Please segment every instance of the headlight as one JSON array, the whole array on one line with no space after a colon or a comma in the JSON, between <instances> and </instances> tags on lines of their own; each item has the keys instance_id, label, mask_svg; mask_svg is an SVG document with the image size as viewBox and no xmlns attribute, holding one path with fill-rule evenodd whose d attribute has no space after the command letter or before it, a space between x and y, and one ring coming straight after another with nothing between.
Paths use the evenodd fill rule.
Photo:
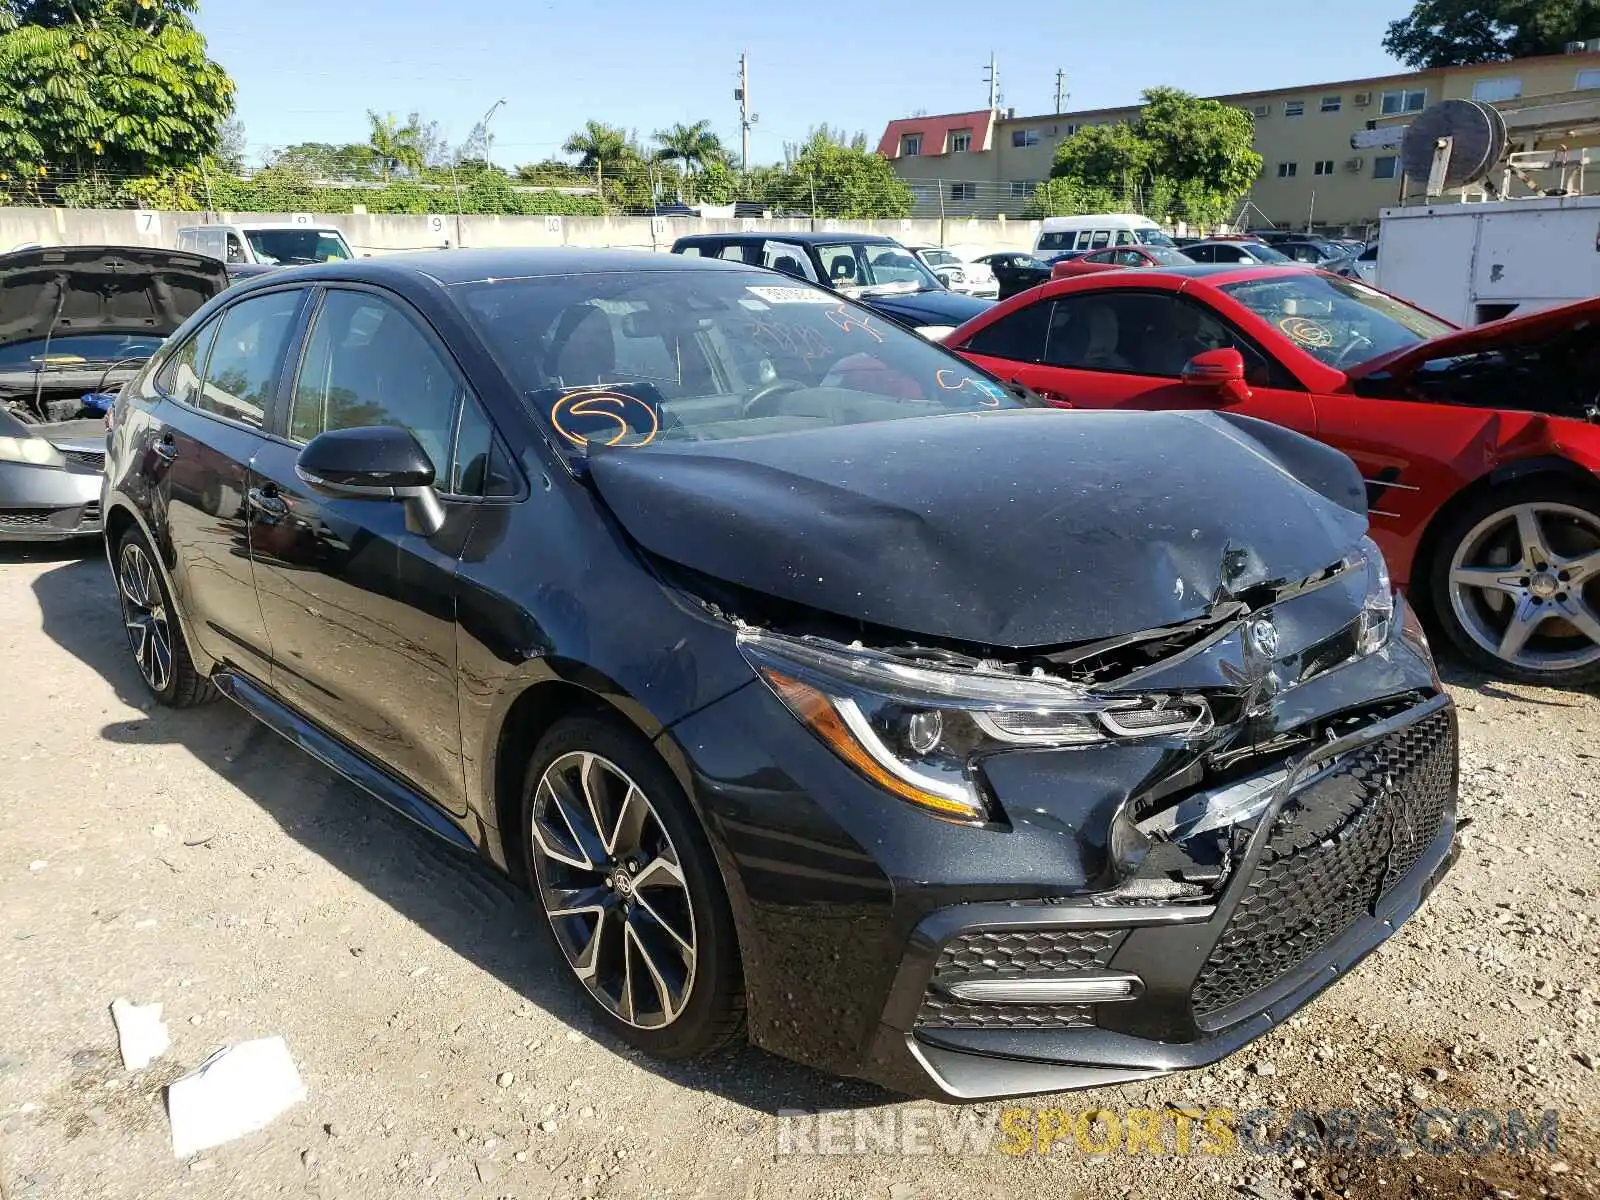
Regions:
<instances>
[{"instance_id":1,"label":"headlight","mask_svg":"<svg viewBox=\"0 0 1600 1200\"><path fill-rule=\"evenodd\" d=\"M41 438L29 436L16 437L0 437L0 461L9 461L37 465L61 467L65 466L65 458L53 445Z\"/></svg>"},{"instance_id":2,"label":"headlight","mask_svg":"<svg viewBox=\"0 0 1600 1200\"><path fill-rule=\"evenodd\" d=\"M1381 550L1370 537L1362 537L1357 556L1362 560L1367 578L1367 586L1362 608L1358 617L1357 638L1357 655L1364 656L1379 650L1388 642L1392 629L1395 611L1395 596L1391 578Z\"/></svg>"},{"instance_id":3,"label":"headlight","mask_svg":"<svg viewBox=\"0 0 1600 1200\"><path fill-rule=\"evenodd\" d=\"M744 629L737 635L741 650L766 683L798 719L856 771L895 796L948 819L982 822L991 814L973 779L976 760L986 753L1023 747L1070 747L1155 737L1195 738L1210 731L1214 720L1203 697L1158 695L1114 697L1096 695L1083 686L1036 672L1032 675L1009 674L997 668L964 669L917 662L865 649Z\"/></svg>"},{"instance_id":4,"label":"headlight","mask_svg":"<svg viewBox=\"0 0 1600 1200\"><path fill-rule=\"evenodd\" d=\"M965 282L966 277L963 271L957 270L951 270L948 274L948 281L958 283Z\"/></svg>"}]
</instances>

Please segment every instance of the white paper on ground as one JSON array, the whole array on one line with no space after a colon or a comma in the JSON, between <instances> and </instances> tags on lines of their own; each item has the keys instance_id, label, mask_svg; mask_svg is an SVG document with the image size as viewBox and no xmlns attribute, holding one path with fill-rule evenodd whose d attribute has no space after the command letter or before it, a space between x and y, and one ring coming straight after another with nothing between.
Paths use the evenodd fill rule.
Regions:
<instances>
[{"instance_id":1,"label":"white paper on ground","mask_svg":"<svg viewBox=\"0 0 1600 1200\"><path fill-rule=\"evenodd\" d=\"M170 1044L169 1034L161 1018L162 1004L135 1005L120 997L112 1002L110 1010L117 1031L120 1051L125 1069L132 1071L144 1068L166 1051Z\"/></svg>"},{"instance_id":2,"label":"white paper on ground","mask_svg":"<svg viewBox=\"0 0 1600 1200\"><path fill-rule=\"evenodd\" d=\"M249 1041L219 1050L194 1071L173 1083L168 1090L167 1102L172 1131L174 1156L181 1159L263 1128L283 1112L306 1098L306 1090L282 1036Z\"/></svg>"}]
</instances>

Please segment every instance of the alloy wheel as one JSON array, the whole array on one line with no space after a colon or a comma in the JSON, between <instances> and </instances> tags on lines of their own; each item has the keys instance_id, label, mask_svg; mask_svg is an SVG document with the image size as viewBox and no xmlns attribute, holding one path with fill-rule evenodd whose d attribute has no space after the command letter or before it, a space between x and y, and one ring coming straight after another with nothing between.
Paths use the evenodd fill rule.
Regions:
<instances>
[{"instance_id":1,"label":"alloy wheel","mask_svg":"<svg viewBox=\"0 0 1600 1200\"><path fill-rule=\"evenodd\" d=\"M172 678L173 656L169 616L154 566L145 551L137 542L131 540L122 546L119 562L118 581L125 626L135 660L147 685L158 694L165 693Z\"/></svg>"},{"instance_id":2,"label":"alloy wheel","mask_svg":"<svg viewBox=\"0 0 1600 1200\"><path fill-rule=\"evenodd\" d=\"M1600 662L1600 517L1584 508L1553 502L1528 502L1493 513L1472 528L1457 546L1449 568L1449 598L1455 617L1467 635L1484 650L1512 666L1535 672L1568 671Z\"/></svg>"},{"instance_id":3,"label":"alloy wheel","mask_svg":"<svg viewBox=\"0 0 1600 1200\"><path fill-rule=\"evenodd\" d=\"M697 961L694 912L677 851L657 811L641 788L611 760L586 751L573 751L554 760L540 776L533 799L531 829L536 885L558 942L575 974L593 996L620 1020L644 1030L670 1025L682 1012L694 986Z\"/></svg>"}]
</instances>

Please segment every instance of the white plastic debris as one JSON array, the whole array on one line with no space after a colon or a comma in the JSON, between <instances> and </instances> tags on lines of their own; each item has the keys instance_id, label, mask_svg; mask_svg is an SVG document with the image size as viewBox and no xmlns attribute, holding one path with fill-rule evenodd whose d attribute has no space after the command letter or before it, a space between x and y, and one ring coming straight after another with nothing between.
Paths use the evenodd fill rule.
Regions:
<instances>
[{"instance_id":1,"label":"white plastic debris","mask_svg":"<svg viewBox=\"0 0 1600 1200\"><path fill-rule=\"evenodd\" d=\"M110 1010L117 1031L120 1051L125 1069L132 1071L142 1069L161 1056L169 1048L170 1038L162 1017L162 1005L158 1003L137 1006L119 997L112 1002Z\"/></svg>"},{"instance_id":2,"label":"white plastic debris","mask_svg":"<svg viewBox=\"0 0 1600 1200\"><path fill-rule=\"evenodd\" d=\"M306 1090L282 1036L244 1042L218 1051L194 1071L170 1085L167 1097L175 1157L181 1159L263 1128L289 1108L306 1098Z\"/></svg>"}]
</instances>

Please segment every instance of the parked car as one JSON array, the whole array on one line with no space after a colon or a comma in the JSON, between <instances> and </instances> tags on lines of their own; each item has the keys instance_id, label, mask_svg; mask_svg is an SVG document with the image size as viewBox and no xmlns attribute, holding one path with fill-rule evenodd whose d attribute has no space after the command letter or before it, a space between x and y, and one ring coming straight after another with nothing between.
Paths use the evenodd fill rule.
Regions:
<instances>
[{"instance_id":1,"label":"parked car","mask_svg":"<svg viewBox=\"0 0 1600 1200\"><path fill-rule=\"evenodd\" d=\"M964 261L948 249L927 245L906 247L950 290L966 295L989 299L998 299L999 285L996 276L986 263Z\"/></svg>"},{"instance_id":2,"label":"parked car","mask_svg":"<svg viewBox=\"0 0 1600 1200\"><path fill-rule=\"evenodd\" d=\"M1192 265L1194 260L1180 250L1158 246L1125 246L1118 248L1086 253L1054 263L1051 272L1051 278L1065 278L1102 271L1132 268L1139 269L1154 267Z\"/></svg>"},{"instance_id":3,"label":"parked car","mask_svg":"<svg viewBox=\"0 0 1600 1200\"><path fill-rule=\"evenodd\" d=\"M0 255L0 522L0 541L53 540L98 534L101 529L101 471L105 449L104 406L113 392L138 371L167 335L228 284L220 261L148 247L35 247Z\"/></svg>"},{"instance_id":4,"label":"parked car","mask_svg":"<svg viewBox=\"0 0 1600 1200\"><path fill-rule=\"evenodd\" d=\"M1375 286L1377 281L1378 242L1373 242L1365 247L1353 258L1340 266L1335 273Z\"/></svg>"},{"instance_id":5,"label":"parked car","mask_svg":"<svg viewBox=\"0 0 1600 1200\"><path fill-rule=\"evenodd\" d=\"M1135 214L1087 214L1062 217L1049 217L1042 220L1034 249L1035 254L1041 258L1064 251L1074 250L1086 252L1124 245L1172 246L1172 240L1154 220Z\"/></svg>"},{"instance_id":6,"label":"parked car","mask_svg":"<svg viewBox=\"0 0 1600 1200\"><path fill-rule=\"evenodd\" d=\"M219 259L230 265L283 266L348 260L356 257L338 227L287 223L257 223L211 224L181 228L176 235L177 248Z\"/></svg>"},{"instance_id":7,"label":"parked car","mask_svg":"<svg viewBox=\"0 0 1600 1200\"><path fill-rule=\"evenodd\" d=\"M1271 244L1272 248L1294 261L1336 272L1353 257L1349 250L1339 244L1323 239L1294 238L1281 240Z\"/></svg>"},{"instance_id":8,"label":"parked car","mask_svg":"<svg viewBox=\"0 0 1600 1200\"><path fill-rule=\"evenodd\" d=\"M1054 282L966 325L949 340L974 362L1070 407L1215 410L1262 418L1322 439L1352 456L1365 480L1374 530L1399 584L1429 608L1450 642L1473 664L1510 677L1560 686L1600 680L1600 431L1595 422L1600 376L1588 347L1600 300L1466 331L1358 282L1304 267L1155 269L1139 273L1134 291L1125 275L1104 274Z\"/></svg>"},{"instance_id":9,"label":"parked car","mask_svg":"<svg viewBox=\"0 0 1600 1200\"><path fill-rule=\"evenodd\" d=\"M567 250L429 253L312 267L242 283L196 315L116 402L107 471L108 539L131 655L156 700L181 707L220 691L373 795L529 883L557 955L607 1031L649 1054L687 1059L744 1035L773 1053L911 1093L959 1100L1116 1083L1216 1061L1266 1031L1332 983L1415 910L1454 857L1455 719L1418 627L1366 536L1360 479L1343 455L1264 423L1219 414L1080 414L1055 411L844 297L751 265L692 257Z\"/></svg>"},{"instance_id":10,"label":"parked car","mask_svg":"<svg viewBox=\"0 0 1600 1200\"><path fill-rule=\"evenodd\" d=\"M947 289L932 272L903 245L888 237L842 233L771 233L747 232L734 234L699 234L678 238L671 249L673 254L717 258L775 270L806 281L820 284L936 341L967 320L994 302L958 294Z\"/></svg>"},{"instance_id":11,"label":"parked car","mask_svg":"<svg viewBox=\"0 0 1600 1200\"><path fill-rule=\"evenodd\" d=\"M1215 238L1183 246L1182 251L1195 263L1293 265L1294 259L1264 243L1245 239L1229 239Z\"/></svg>"},{"instance_id":12,"label":"parked car","mask_svg":"<svg viewBox=\"0 0 1600 1200\"><path fill-rule=\"evenodd\" d=\"M981 257L976 261L989 265L999 283L999 298L1004 299L1044 282L1050 278L1050 266L1032 255L1022 252L1009 251L992 253Z\"/></svg>"}]
</instances>

